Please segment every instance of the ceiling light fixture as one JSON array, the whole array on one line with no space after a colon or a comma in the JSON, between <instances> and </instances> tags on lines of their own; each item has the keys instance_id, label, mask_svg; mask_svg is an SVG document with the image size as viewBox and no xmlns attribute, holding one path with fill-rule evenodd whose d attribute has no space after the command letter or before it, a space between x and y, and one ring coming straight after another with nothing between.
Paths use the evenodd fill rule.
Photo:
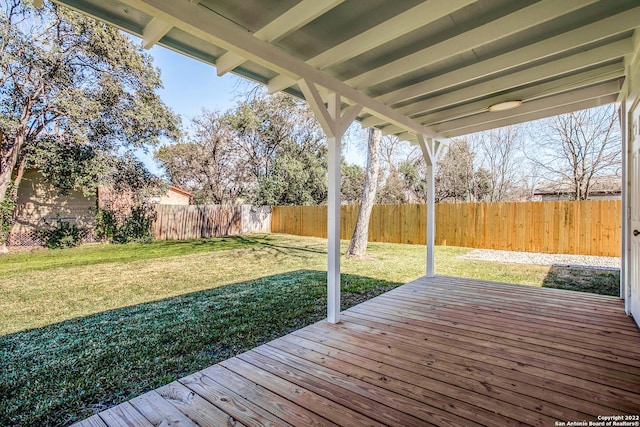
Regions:
<instances>
[{"instance_id":1,"label":"ceiling light fixture","mask_svg":"<svg viewBox=\"0 0 640 427\"><path fill-rule=\"evenodd\" d=\"M488 111L493 112L498 112L505 111L517 108L521 106L523 102L521 101L523 100L510 100L502 102L495 104L494 104L488 107Z\"/></svg>"}]
</instances>

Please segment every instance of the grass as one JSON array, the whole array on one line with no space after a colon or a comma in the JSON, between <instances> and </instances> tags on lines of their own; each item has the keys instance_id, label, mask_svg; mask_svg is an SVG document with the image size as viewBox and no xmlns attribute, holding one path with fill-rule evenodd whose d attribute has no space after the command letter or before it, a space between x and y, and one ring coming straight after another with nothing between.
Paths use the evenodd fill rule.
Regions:
<instances>
[{"instance_id":1,"label":"grass","mask_svg":"<svg viewBox=\"0 0 640 427\"><path fill-rule=\"evenodd\" d=\"M256 235L183 242L157 242L147 245L95 245L65 250L18 253L0 257L0 274L3 278L0 307L0 425L66 425L323 318L326 310L326 240L280 235ZM424 275L425 249L419 245L369 244L369 256L363 259L342 259L343 309ZM491 263L460 258L469 249L436 247L436 273L538 286L571 287L572 277L552 272L549 267Z\"/></svg>"}]
</instances>

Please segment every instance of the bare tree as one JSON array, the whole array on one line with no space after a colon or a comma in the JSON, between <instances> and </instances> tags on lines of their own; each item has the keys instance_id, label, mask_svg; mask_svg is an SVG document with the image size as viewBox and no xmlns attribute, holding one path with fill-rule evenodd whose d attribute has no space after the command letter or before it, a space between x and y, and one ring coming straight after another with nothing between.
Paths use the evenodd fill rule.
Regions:
<instances>
[{"instance_id":1,"label":"bare tree","mask_svg":"<svg viewBox=\"0 0 640 427\"><path fill-rule=\"evenodd\" d=\"M356 256L363 256L366 252L368 237L368 229L371 212L375 201L376 195L380 162L379 155L380 151L381 131L375 128L370 128L368 135L368 150L365 182L353 236L346 254L347 257Z\"/></svg>"},{"instance_id":2,"label":"bare tree","mask_svg":"<svg viewBox=\"0 0 640 427\"><path fill-rule=\"evenodd\" d=\"M393 167L394 167L397 161L397 157L401 154L402 148L402 143L396 136L392 135L386 135L381 137L380 144L380 153L381 163L384 168L388 171Z\"/></svg>"},{"instance_id":3,"label":"bare tree","mask_svg":"<svg viewBox=\"0 0 640 427\"><path fill-rule=\"evenodd\" d=\"M418 146L412 146L393 135L382 136L380 153L381 159L381 168L383 171L381 174L376 202L388 204L416 202L415 192L406 179L406 174L402 167L407 164L416 164L422 160L422 155Z\"/></svg>"},{"instance_id":4,"label":"bare tree","mask_svg":"<svg viewBox=\"0 0 640 427\"><path fill-rule=\"evenodd\" d=\"M571 189L571 198L577 200L587 199L594 177L616 173L621 163L621 138L616 111L613 105L602 107L570 113L543 120L537 128L542 135L537 153L529 156L530 160L545 173L547 179L554 179L569 185Z\"/></svg>"},{"instance_id":5,"label":"bare tree","mask_svg":"<svg viewBox=\"0 0 640 427\"><path fill-rule=\"evenodd\" d=\"M203 110L201 115L192 119L189 141L165 146L155 152L155 158L161 163L172 183L189 190L195 194L197 203L209 203L218 204L235 203L240 196L246 195L254 184L244 153L231 131L227 126L219 113L211 111Z\"/></svg>"},{"instance_id":6,"label":"bare tree","mask_svg":"<svg viewBox=\"0 0 640 427\"><path fill-rule=\"evenodd\" d=\"M479 133L469 136L470 141L474 151L478 154L478 159L480 166L489 172L487 177L490 185L489 201L496 202L513 199L516 194L522 192L517 184L520 180L523 170L519 167L522 163L520 152L523 138L523 130L521 126L509 126Z\"/></svg>"}]
</instances>

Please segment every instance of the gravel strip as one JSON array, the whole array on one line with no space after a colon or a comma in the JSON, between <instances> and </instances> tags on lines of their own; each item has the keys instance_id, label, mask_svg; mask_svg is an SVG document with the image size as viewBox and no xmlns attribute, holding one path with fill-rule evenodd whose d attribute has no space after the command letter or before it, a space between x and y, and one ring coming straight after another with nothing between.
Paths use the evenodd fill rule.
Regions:
<instances>
[{"instance_id":1,"label":"gravel strip","mask_svg":"<svg viewBox=\"0 0 640 427\"><path fill-rule=\"evenodd\" d=\"M474 249L461 257L466 259L497 262L525 264L548 265L586 266L591 267L619 269L621 264L621 258L617 257L588 256L582 255L553 254L520 252L483 249Z\"/></svg>"}]
</instances>

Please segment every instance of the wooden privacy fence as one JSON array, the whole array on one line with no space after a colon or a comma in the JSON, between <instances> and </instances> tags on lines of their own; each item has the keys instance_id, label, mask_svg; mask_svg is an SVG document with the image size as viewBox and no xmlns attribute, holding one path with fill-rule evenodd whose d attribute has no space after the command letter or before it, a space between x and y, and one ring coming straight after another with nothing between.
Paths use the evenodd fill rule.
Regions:
<instances>
[{"instance_id":1,"label":"wooden privacy fence","mask_svg":"<svg viewBox=\"0 0 640 427\"><path fill-rule=\"evenodd\" d=\"M161 240L203 238L241 234L242 228L241 224L242 212L242 206L196 205L185 206L173 205L157 205L156 210L157 214L152 226L155 238Z\"/></svg>"},{"instance_id":2,"label":"wooden privacy fence","mask_svg":"<svg viewBox=\"0 0 640 427\"><path fill-rule=\"evenodd\" d=\"M436 229L435 244L442 245L531 252L577 254L607 256L621 256L621 200L591 200L586 201L467 203L435 204ZM369 241L397 243L422 244L426 243L426 205L374 205L369 226ZM275 206L272 212L271 231L306 236L326 237L327 206ZM346 205L341 207L341 239L351 239L358 211L358 205Z\"/></svg>"}]
</instances>

